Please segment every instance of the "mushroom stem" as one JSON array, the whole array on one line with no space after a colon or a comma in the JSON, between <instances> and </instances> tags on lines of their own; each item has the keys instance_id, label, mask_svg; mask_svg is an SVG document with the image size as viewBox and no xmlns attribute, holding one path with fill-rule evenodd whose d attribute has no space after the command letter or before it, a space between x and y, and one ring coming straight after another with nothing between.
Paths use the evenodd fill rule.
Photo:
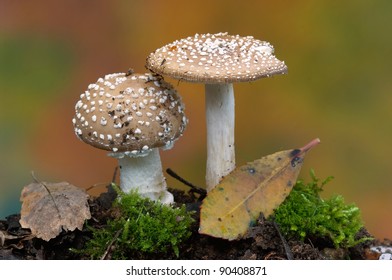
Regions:
<instances>
[{"instance_id":1,"label":"mushroom stem","mask_svg":"<svg viewBox=\"0 0 392 280\"><path fill-rule=\"evenodd\" d=\"M234 127L235 112L234 107L235 106L233 84L205 84L205 91L206 122L207 130L207 152L206 175L206 186L207 192L213 189L225 175L229 174L235 167Z\"/></svg>"},{"instance_id":2,"label":"mushroom stem","mask_svg":"<svg viewBox=\"0 0 392 280\"><path fill-rule=\"evenodd\" d=\"M125 155L121 158L118 159L121 171L120 172L120 188L126 193L136 189L141 196L149 198L156 201L159 200L165 204L173 203L173 195L167 191L167 187L165 179L163 175L159 150L154 147L148 154L135 157Z\"/></svg>"}]
</instances>

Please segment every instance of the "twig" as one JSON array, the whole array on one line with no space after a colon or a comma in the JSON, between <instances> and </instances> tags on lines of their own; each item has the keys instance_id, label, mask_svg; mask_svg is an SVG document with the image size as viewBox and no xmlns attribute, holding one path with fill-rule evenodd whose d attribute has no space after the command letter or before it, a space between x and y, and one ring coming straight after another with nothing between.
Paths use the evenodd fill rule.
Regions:
<instances>
[{"instance_id":1,"label":"twig","mask_svg":"<svg viewBox=\"0 0 392 280\"><path fill-rule=\"evenodd\" d=\"M120 234L122 230L121 228L120 230L118 230L113 238L109 244L103 255L102 255L100 259L103 260L105 260L107 256L111 250L112 247L115 242Z\"/></svg>"},{"instance_id":2,"label":"twig","mask_svg":"<svg viewBox=\"0 0 392 280\"><path fill-rule=\"evenodd\" d=\"M115 182L118 170L118 166L116 166L114 172L111 183L114 183Z\"/></svg>"},{"instance_id":3,"label":"twig","mask_svg":"<svg viewBox=\"0 0 392 280\"><path fill-rule=\"evenodd\" d=\"M117 175L118 167L119 166L116 166L114 172L111 182L109 184L101 182L102 183L97 183L90 186L91 187L86 188L86 191L88 191L96 187L104 184L108 187L110 187L115 181Z\"/></svg>"},{"instance_id":4,"label":"twig","mask_svg":"<svg viewBox=\"0 0 392 280\"><path fill-rule=\"evenodd\" d=\"M315 248L313 243L309 237L308 240L310 244L313 249Z\"/></svg>"},{"instance_id":5,"label":"twig","mask_svg":"<svg viewBox=\"0 0 392 280\"><path fill-rule=\"evenodd\" d=\"M198 187L181 177L171 169L169 168L165 170L169 175L186 185L190 187L192 192L197 193L202 197L205 197L206 195L206 190L202 188Z\"/></svg>"},{"instance_id":6,"label":"twig","mask_svg":"<svg viewBox=\"0 0 392 280\"><path fill-rule=\"evenodd\" d=\"M278 233L279 236L282 242L286 255L288 260L294 260L292 252L286 240L281 233L281 232L278 225L277 224L273 218L273 221L272 221L275 228Z\"/></svg>"},{"instance_id":7,"label":"twig","mask_svg":"<svg viewBox=\"0 0 392 280\"><path fill-rule=\"evenodd\" d=\"M51 198L51 200L52 200L57 211L60 219L61 220L62 216L61 218L61 213L52 194L48 187L41 181L35 176L34 171L31 171L31 175L34 180L37 184L39 184L45 188Z\"/></svg>"}]
</instances>

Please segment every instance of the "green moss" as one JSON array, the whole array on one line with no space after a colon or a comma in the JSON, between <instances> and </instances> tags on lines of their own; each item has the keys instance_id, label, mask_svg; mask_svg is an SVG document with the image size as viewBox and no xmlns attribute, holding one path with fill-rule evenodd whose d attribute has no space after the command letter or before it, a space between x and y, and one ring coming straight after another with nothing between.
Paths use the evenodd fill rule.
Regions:
<instances>
[{"instance_id":1,"label":"green moss","mask_svg":"<svg viewBox=\"0 0 392 280\"><path fill-rule=\"evenodd\" d=\"M119 193L119 197L114 204L114 208L119 210L118 218L108 221L107 226L101 229L91 229L93 236L88 242L86 247L82 253L89 255L93 259L100 258L109 248L112 259L147 258L156 254L169 252L172 251L177 258L179 255L179 245L191 235L190 226L194 221L191 216L191 213L187 212L184 205L182 207L176 208L162 204L140 196L135 192L127 194L122 192L115 187Z\"/></svg>"},{"instance_id":2,"label":"green moss","mask_svg":"<svg viewBox=\"0 0 392 280\"><path fill-rule=\"evenodd\" d=\"M275 210L275 220L280 227L283 234L289 237L295 237L303 240L306 238L330 238L336 248L340 247L344 248L348 248L369 239L365 238L357 240L355 237L358 232L363 226L359 208L353 204L345 204L343 197L339 195L332 196L331 198L325 200L320 197L320 193L323 189L324 185L334 178L330 177L321 182L315 175L313 170L310 171L312 182L305 184L301 179L297 182L287 199Z\"/></svg>"}]
</instances>

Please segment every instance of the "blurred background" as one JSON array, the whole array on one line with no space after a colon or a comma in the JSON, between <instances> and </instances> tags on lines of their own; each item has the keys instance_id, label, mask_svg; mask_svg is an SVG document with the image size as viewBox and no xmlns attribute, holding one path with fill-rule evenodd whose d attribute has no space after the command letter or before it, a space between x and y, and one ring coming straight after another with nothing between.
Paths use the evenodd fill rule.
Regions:
<instances>
[{"instance_id":1,"label":"blurred background","mask_svg":"<svg viewBox=\"0 0 392 280\"><path fill-rule=\"evenodd\" d=\"M89 84L106 74L125 71L130 67L139 72L144 72L145 59L150 52L172 41L199 33L229 32L230 34L251 35L274 45L276 56L288 64L289 74L236 85L236 154L237 166L277 151L300 147L317 136L323 142L307 155L300 177L308 181L311 167L321 180L331 175L336 178L325 187L324 198L337 193L343 195L347 203L354 203L359 206L367 229L378 238L392 238L391 206L392 202L392 103L391 54L392 0L301 1L278 0L274 1L184 1L78 0L58 1L40 0L34 1L0 0L0 218L20 211L19 195L22 188L32 181L31 170L41 181L66 181L84 188L95 186L92 190L97 194L111 180L117 163L104 152L93 148L81 142L75 137L71 121L76 101ZM204 89L202 85L171 81L182 96L190 122L185 133L172 150L161 152L164 170L169 167L194 184L204 186L205 162L205 146ZM170 187L185 188L177 181L167 176Z\"/></svg>"}]
</instances>

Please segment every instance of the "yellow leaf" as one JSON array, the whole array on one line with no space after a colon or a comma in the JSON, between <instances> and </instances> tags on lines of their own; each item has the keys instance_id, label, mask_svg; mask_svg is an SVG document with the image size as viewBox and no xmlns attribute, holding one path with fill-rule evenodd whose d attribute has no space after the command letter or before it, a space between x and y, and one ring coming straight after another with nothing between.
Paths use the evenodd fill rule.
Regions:
<instances>
[{"instance_id":1,"label":"yellow leaf","mask_svg":"<svg viewBox=\"0 0 392 280\"><path fill-rule=\"evenodd\" d=\"M250 226L254 223L261 213L266 217L272 214L274 209L278 207L288 195L295 184L303 162L306 152L319 143L320 139L314 139L302 148L282 151L266 156L237 168L223 179L215 188L208 193L201 206L199 233L230 240L238 239L244 236Z\"/></svg>"}]
</instances>

